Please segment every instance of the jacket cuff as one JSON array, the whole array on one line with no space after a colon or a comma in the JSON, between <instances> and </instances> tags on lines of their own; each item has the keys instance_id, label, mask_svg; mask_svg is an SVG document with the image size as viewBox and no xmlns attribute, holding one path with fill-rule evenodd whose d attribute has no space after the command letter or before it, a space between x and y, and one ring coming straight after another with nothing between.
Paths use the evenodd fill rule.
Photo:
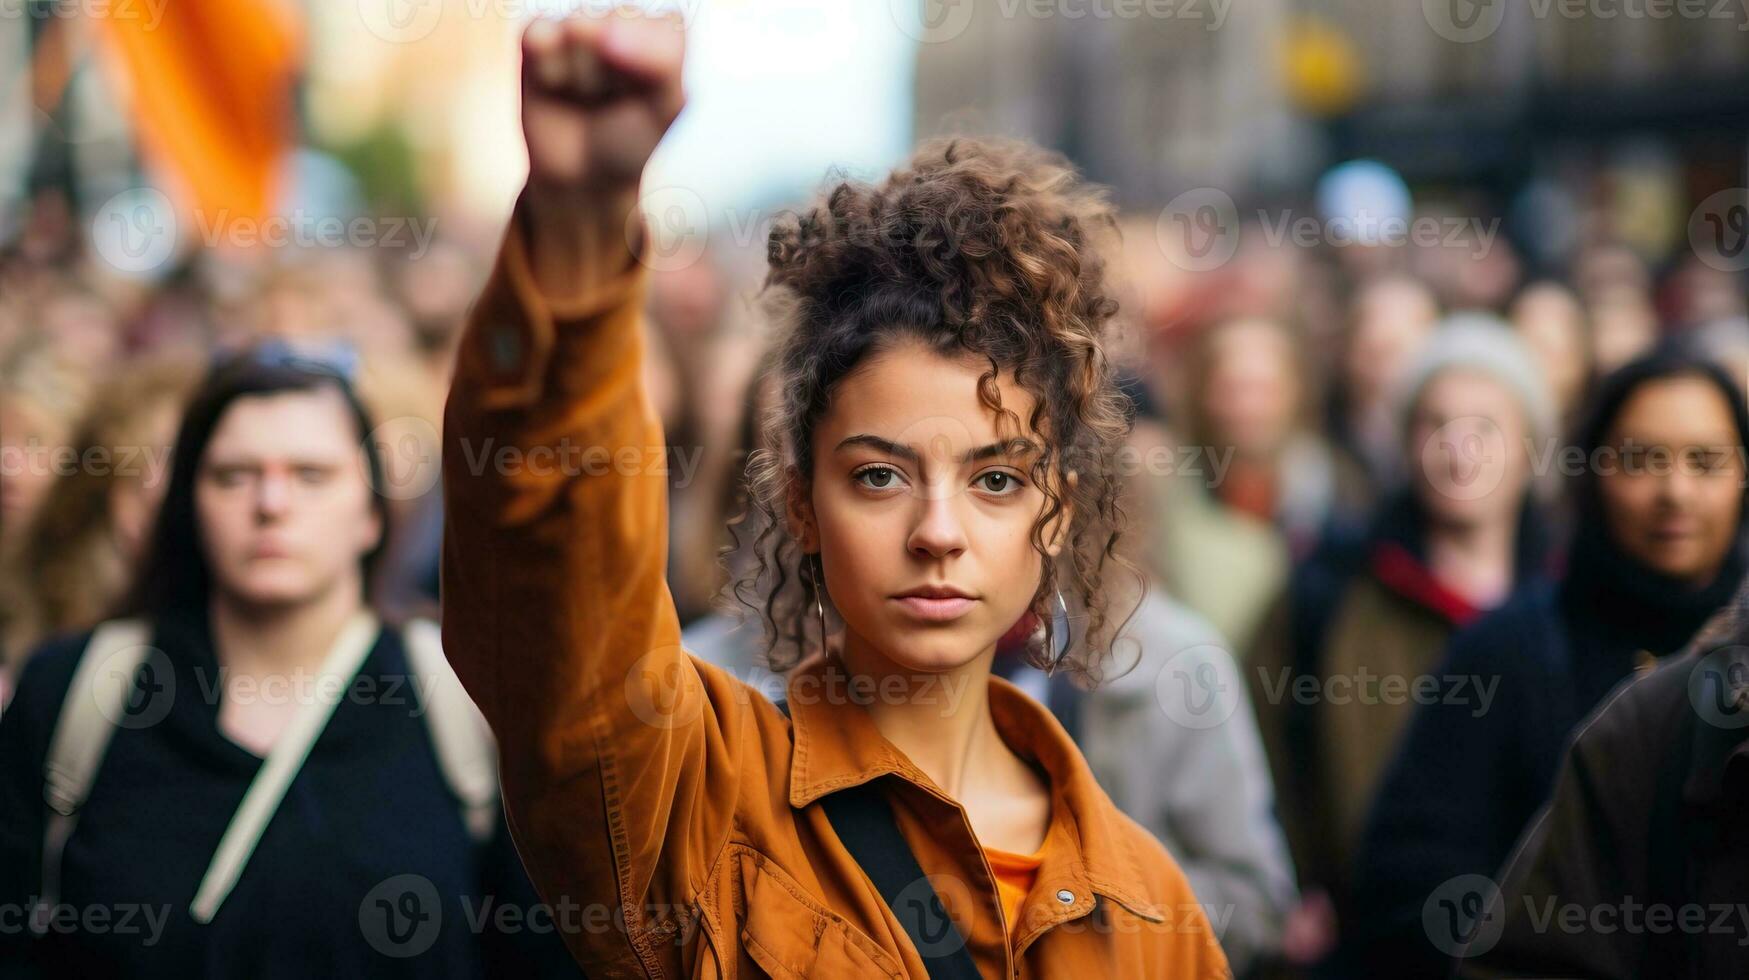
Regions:
<instances>
[{"instance_id":1,"label":"jacket cuff","mask_svg":"<svg viewBox=\"0 0 1749 980\"><path fill-rule=\"evenodd\" d=\"M536 283L531 267L525 192L518 199L506 228L492 278L474 318L477 332L471 340L471 358L483 382L478 389L482 408L499 409L530 405L540 396L561 332L588 331L590 322L602 320L632 302L647 274L650 238L642 213L634 210L627 251L614 250L610 255L579 254L575 259L579 269L609 261L617 267L606 276L578 276L579 281L594 283L558 300L545 296Z\"/></svg>"}]
</instances>

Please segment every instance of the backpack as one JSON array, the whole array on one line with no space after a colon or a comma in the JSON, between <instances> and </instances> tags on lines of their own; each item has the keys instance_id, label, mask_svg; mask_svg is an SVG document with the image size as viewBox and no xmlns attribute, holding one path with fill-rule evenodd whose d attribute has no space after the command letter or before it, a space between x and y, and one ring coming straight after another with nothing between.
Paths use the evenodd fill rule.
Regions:
<instances>
[{"instance_id":1,"label":"backpack","mask_svg":"<svg viewBox=\"0 0 1749 980\"><path fill-rule=\"evenodd\" d=\"M59 897L62 856L138 674L150 654L151 626L142 620L128 619L100 623L82 652L53 732L44 767L44 797L47 808L42 856L42 882L32 927L41 934ZM495 745L485 720L465 691L442 651L439 625L422 619L409 621L402 629L411 674L424 680L429 700L423 712L439 767L450 790L457 798L468 833L478 843L491 837L496 823L498 791ZM209 922L228 893L336 704L312 704L296 715L258 771L224 833L191 908L197 921ZM343 630L323 667L345 677L344 691L376 640L381 626L374 614L361 611Z\"/></svg>"}]
</instances>

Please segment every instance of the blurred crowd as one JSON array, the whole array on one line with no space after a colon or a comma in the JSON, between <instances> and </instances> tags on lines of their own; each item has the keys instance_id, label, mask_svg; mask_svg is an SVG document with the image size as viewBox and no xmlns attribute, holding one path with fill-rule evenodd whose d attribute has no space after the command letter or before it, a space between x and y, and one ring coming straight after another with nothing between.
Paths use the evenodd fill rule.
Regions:
<instances>
[{"instance_id":1,"label":"blurred crowd","mask_svg":"<svg viewBox=\"0 0 1749 980\"><path fill-rule=\"evenodd\" d=\"M1681 649L1731 599L1742 576L1749 321L1741 276L1703 254L1645 255L1619 242L1598 218L1557 255L1506 236L1448 244L1273 240L1256 221L1234 228L1232 257L1211 265L1188 251L1159 212L1128 218L1113 266L1123 294L1122 337L1110 353L1136 410L1128 551L1150 573L1149 598L1130 627L1144 659L1093 691L1010 662L1000 668L1059 712L1116 802L1160 836L1188 871L1240 974L1415 975L1440 973L1462 937L1433 935L1422 912L1439 889L1464 875L1496 876L1553 784L1567 737L1620 680ZM430 250L282 249L246 260L205 254L150 285L115 273L85 248L66 202L45 195L0 261L0 697L39 644L109 617L129 591L168 473L180 413L215 355L275 338L355 356L391 521L374 592L385 610L410 615L435 610L441 505L434 459L453 342L497 242L444 231ZM762 403L762 326L754 312L764 256L712 241L698 262L652 271L647 311L647 379L673 453L669 581L693 652L756 676L759 623L741 621L725 588L752 558L742 473Z\"/></svg>"}]
</instances>

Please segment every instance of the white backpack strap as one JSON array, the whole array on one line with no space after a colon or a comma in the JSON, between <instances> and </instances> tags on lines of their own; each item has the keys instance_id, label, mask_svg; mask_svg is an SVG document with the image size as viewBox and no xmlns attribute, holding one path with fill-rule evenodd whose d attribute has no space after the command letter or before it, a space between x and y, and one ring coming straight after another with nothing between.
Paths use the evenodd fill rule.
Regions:
<instances>
[{"instance_id":1,"label":"white backpack strap","mask_svg":"<svg viewBox=\"0 0 1749 980\"><path fill-rule=\"evenodd\" d=\"M498 792L496 746L487 721L467 693L442 650L440 626L431 620L418 619L408 622L403 630L408 659L424 700L425 718L443 776L461 804L468 830L477 842L490 837L496 824Z\"/></svg>"},{"instance_id":2,"label":"white backpack strap","mask_svg":"<svg viewBox=\"0 0 1749 980\"><path fill-rule=\"evenodd\" d=\"M209 924L232 888L305 759L375 643L381 626L372 612L360 610L344 626L320 668L320 682L314 685L316 696L298 709L256 774L225 831L198 888L190 910L195 921Z\"/></svg>"},{"instance_id":3,"label":"white backpack strap","mask_svg":"<svg viewBox=\"0 0 1749 980\"><path fill-rule=\"evenodd\" d=\"M59 900L62 856L118 721L126 706L137 672L149 653L150 626L142 620L128 619L105 622L97 627L82 652L56 722L44 768L44 799L47 806L39 897L30 926L39 933L46 930L47 916Z\"/></svg>"}]
</instances>

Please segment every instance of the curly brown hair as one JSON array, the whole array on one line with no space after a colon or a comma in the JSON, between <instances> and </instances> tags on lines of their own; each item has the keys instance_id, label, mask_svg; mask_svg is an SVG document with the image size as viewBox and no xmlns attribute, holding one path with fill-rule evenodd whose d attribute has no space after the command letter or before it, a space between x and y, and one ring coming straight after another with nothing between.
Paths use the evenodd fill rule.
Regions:
<instances>
[{"instance_id":1,"label":"curly brown hair","mask_svg":"<svg viewBox=\"0 0 1749 980\"><path fill-rule=\"evenodd\" d=\"M1125 522L1121 480L1110 466L1133 422L1103 349L1118 304L1108 291L1100 247L1118 227L1104 188L1084 182L1063 156L1018 140L952 138L927 141L880 185L840 179L815 206L775 221L768 240L768 273L760 295L777 326L770 361L776 395L758 419L764 446L748 456L748 509L731 523L740 548L742 530L752 531L754 560L729 585L734 602L761 615L769 667L787 671L804 655L816 600L831 606L782 516L792 492L805 498L813 470L812 437L838 383L871 356L908 342L949 358L979 358L990 366L979 378L979 400L1001 418L1018 424L1018 414L1002 406L995 378L1004 371L1034 399L1029 423L1045 444L1030 472L1048 501L1030 531L1044 574L1029 607L1043 624L1026 647L1029 662L1045 667L1058 647L1055 594L1061 587L1071 624L1056 667L1096 679L1113 638L1137 607L1116 619L1105 576L1113 563L1135 576L1137 606L1144 577L1116 548ZM1059 556L1051 558L1042 536L1068 502L1074 508Z\"/></svg>"}]
</instances>

